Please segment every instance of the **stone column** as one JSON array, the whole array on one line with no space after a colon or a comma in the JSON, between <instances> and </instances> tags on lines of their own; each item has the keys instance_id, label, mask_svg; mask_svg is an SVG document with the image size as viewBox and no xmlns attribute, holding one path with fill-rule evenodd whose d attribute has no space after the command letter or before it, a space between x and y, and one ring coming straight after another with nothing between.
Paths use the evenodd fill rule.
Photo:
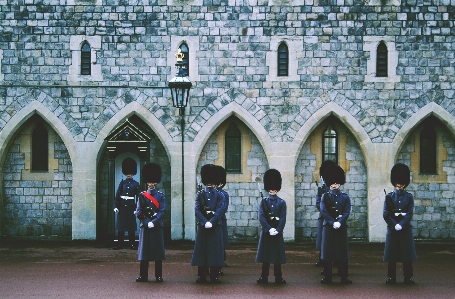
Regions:
<instances>
[{"instance_id":1,"label":"stone column","mask_svg":"<svg viewBox=\"0 0 455 299\"><path fill-rule=\"evenodd\" d=\"M390 182L390 171L394 164L393 152L391 143L378 144L376 143L367 148L365 158L367 163L368 201L368 236L369 242L385 242L386 224L383 218L383 207L385 195L384 192L385 189L387 193L391 191L393 187Z\"/></svg>"},{"instance_id":2,"label":"stone column","mask_svg":"<svg viewBox=\"0 0 455 299\"><path fill-rule=\"evenodd\" d=\"M286 201L287 208L286 223L284 231L284 237L285 241L295 241L295 187L294 183L295 177L295 161L294 157L289 155L289 152L293 152L288 148L292 145L288 143L276 142L270 148L274 148L273 155L269 157L269 168L274 168L280 171L282 178L282 187L278 194L278 196Z\"/></svg>"},{"instance_id":3,"label":"stone column","mask_svg":"<svg viewBox=\"0 0 455 299\"><path fill-rule=\"evenodd\" d=\"M74 151L75 155L73 161L73 172L72 217L72 239L75 240L79 239L96 240L96 202L97 154L93 151L94 142L76 142L76 148Z\"/></svg>"},{"instance_id":4,"label":"stone column","mask_svg":"<svg viewBox=\"0 0 455 299\"><path fill-rule=\"evenodd\" d=\"M182 201L182 153L181 142L174 142L169 151L170 155L171 173L171 238L174 240L181 240L183 236L183 228L182 221L183 221L185 233L183 238L186 240L195 240L195 224L194 201L196 192L195 173L196 166L195 157L193 150L192 143L184 142L184 191L183 204ZM183 209L184 216L182 216L182 207Z\"/></svg>"}]
</instances>

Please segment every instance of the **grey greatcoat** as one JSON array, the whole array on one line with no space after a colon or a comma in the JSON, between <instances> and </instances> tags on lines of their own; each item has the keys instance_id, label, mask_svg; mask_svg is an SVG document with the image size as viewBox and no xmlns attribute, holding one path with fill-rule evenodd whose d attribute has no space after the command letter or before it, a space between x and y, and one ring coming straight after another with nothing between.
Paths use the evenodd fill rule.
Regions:
<instances>
[{"instance_id":1,"label":"grey greatcoat","mask_svg":"<svg viewBox=\"0 0 455 299\"><path fill-rule=\"evenodd\" d=\"M153 203L142 194L140 194L136 210L136 214L138 214L145 211L145 207L140 206L142 201L145 205L145 206L152 207L156 214L154 217L147 217L140 221L140 228L138 252L138 260L143 261L165 260L166 258L165 254L163 228L164 226L162 219L165 209L165 198L164 194L156 190L149 190L145 191L151 195L159 202L159 208L156 208ZM150 222L154 223L154 228L148 228L148 224Z\"/></svg>"},{"instance_id":2,"label":"grey greatcoat","mask_svg":"<svg viewBox=\"0 0 455 299\"><path fill-rule=\"evenodd\" d=\"M134 214L136 207L136 201L139 194L139 183L133 179L125 179L120 182L117 190L114 202L114 207L118 209L116 225L116 230L121 231L136 231L137 229L136 218ZM122 195L128 198L121 198Z\"/></svg>"},{"instance_id":3,"label":"grey greatcoat","mask_svg":"<svg viewBox=\"0 0 455 299\"><path fill-rule=\"evenodd\" d=\"M229 238L227 226L227 220L226 213L228 209L229 205L229 193L223 189L221 187L220 189L216 189L224 195L225 201L225 205L223 213L221 218L222 220L223 237L223 241L224 249L228 249L229 247Z\"/></svg>"},{"instance_id":4,"label":"grey greatcoat","mask_svg":"<svg viewBox=\"0 0 455 299\"><path fill-rule=\"evenodd\" d=\"M403 190L394 190L394 191L386 195L391 197L393 204L393 209L398 209L407 214L398 222L396 221L394 215L391 215L387 207L386 200L384 203L383 215L387 225L387 229L384 254L383 260L387 262L409 262L416 261L417 259L412 229L411 221L413 216L414 204L413 195ZM394 230L397 223L402 226L402 230L398 231Z\"/></svg>"},{"instance_id":5,"label":"grey greatcoat","mask_svg":"<svg viewBox=\"0 0 455 299\"><path fill-rule=\"evenodd\" d=\"M262 199L259 204L258 216L261 227L259 242L256 258L256 262L276 264L285 264L286 260L284 243L283 232L286 222L286 202L276 195L268 195L265 201L271 213L273 213L274 217L279 217L278 224L276 228L279 234L274 236L270 236L269 231L272 227L267 221L267 216L262 204Z\"/></svg>"},{"instance_id":6,"label":"grey greatcoat","mask_svg":"<svg viewBox=\"0 0 455 299\"><path fill-rule=\"evenodd\" d=\"M221 217L224 212L225 200L224 195L213 187L206 187L205 189L200 191L196 194L195 207L195 211L197 226L196 238L192 257L191 261L191 265L196 266L221 267L225 265L224 258L223 231L222 226L222 221ZM203 215L203 206L201 200L204 196L207 205L214 214L209 220ZM205 228L206 221L212 223L212 228Z\"/></svg>"},{"instance_id":7,"label":"grey greatcoat","mask_svg":"<svg viewBox=\"0 0 455 299\"><path fill-rule=\"evenodd\" d=\"M321 249L321 259L328 261L348 261L350 257L347 238L347 220L349 217L351 209L351 202L349 196L339 190L329 190L329 192L323 194L320 205L322 217L324 218L323 227ZM329 213L330 207L336 207L340 214L340 218L336 219ZM332 228L335 221L341 224L340 228L336 229Z\"/></svg>"},{"instance_id":8,"label":"grey greatcoat","mask_svg":"<svg viewBox=\"0 0 455 299\"><path fill-rule=\"evenodd\" d=\"M318 223L316 241L316 249L321 249L322 238L322 234L323 222L324 220L320 211L321 211L320 206L322 194L328 191L328 189L324 183L321 188L320 186L316 195L316 207L319 212L318 219Z\"/></svg>"}]
</instances>

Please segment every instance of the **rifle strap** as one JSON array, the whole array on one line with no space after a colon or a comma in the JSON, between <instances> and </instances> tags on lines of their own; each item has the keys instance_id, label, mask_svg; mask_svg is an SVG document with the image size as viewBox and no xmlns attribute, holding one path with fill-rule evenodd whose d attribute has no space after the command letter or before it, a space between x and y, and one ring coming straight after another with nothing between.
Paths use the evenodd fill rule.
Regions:
<instances>
[{"instance_id":1,"label":"rifle strap","mask_svg":"<svg viewBox=\"0 0 455 299\"><path fill-rule=\"evenodd\" d=\"M145 191L141 193L143 194L142 195L152 202L154 206L158 209L159 209L160 205L156 198L155 198L150 194Z\"/></svg>"}]
</instances>

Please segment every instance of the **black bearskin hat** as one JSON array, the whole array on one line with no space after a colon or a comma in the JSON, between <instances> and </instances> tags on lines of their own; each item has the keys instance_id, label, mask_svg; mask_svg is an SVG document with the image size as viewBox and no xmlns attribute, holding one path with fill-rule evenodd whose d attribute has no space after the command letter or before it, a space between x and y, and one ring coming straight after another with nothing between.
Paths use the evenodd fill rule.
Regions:
<instances>
[{"instance_id":1,"label":"black bearskin hat","mask_svg":"<svg viewBox=\"0 0 455 299\"><path fill-rule=\"evenodd\" d=\"M330 160L325 160L321 165L319 169L319 174L323 179L325 183L326 179L325 176L326 174L326 170L330 167L335 166L336 164L334 161Z\"/></svg>"},{"instance_id":2,"label":"black bearskin hat","mask_svg":"<svg viewBox=\"0 0 455 299\"><path fill-rule=\"evenodd\" d=\"M408 186L410 182L410 171L408 166L399 162L392 167L391 174L391 182L394 187L397 183L402 184L406 186Z\"/></svg>"},{"instance_id":3,"label":"black bearskin hat","mask_svg":"<svg viewBox=\"0 0 455 299\"><path fill-rule=\"evenodd\" d=\"M281 175L279 171L275 169L270 169L265 172L263 180L264 180L264 188L266 191L275 190L279 191L281 189L282 181Z\"/></svg>"},{"instance_id":4,"label":"black bearskin hat","mask_svg":"<svg viewBox=\"0 0 455 299\"><path fill-rule=\"evenodd\" d=\"M345 184L345 173L343 169L339 166L337 165L333 165L326 168L324 178L327 186L331 186L333 184L337 183L341 185Z\"/></svg>"},{"instance_id":5,"label":"black bearskin hat","mask_svg":"<svg viewBox=\"0 0 455 299\"><path fill-rule=\"evenodd\" d=\"M217 165L215 165L217 173L217 185L221 185L221 188L225 186L226 184L226 176L227 174L225 168L221 166Z\"/></svg>"},{"instance_id":6,"label":"black bearskin hat","mask_svg":"<svg viewBox=\"0 0 455 299\"><path fill-rule=\"evenodd\" d=\"M137 164L135 160L131 158L127 157L129 158L125 158L122 162L122 173L125 175L131 174L135 175L137 172Z\"/></svg>"},{"instance_id":7,"label":"black bearskin hat","mask_svg":"<svg viewBox=\"0 0 455 299\"><path fill-rule=\"evenodd\" d=\"M218 173L217 170L216 166L212 164L206 164L201 167L201 179L203 184L205 185L209 184L213 184L217 185L219 183L219 179L217 173Z\"/></svg>"},{"instance_id":8,"label":"black bearskin hat","mask_svg":"<svg viewBox=\"0 0 455 299\"><path fill-rule=\"evenodd\" d=\"M154 163L148 163L143 166L142 170L142 174L143 180L147 183L160 183L162 174L161 172L161 168L158 164Z\"/></svg>"}]
</instances>

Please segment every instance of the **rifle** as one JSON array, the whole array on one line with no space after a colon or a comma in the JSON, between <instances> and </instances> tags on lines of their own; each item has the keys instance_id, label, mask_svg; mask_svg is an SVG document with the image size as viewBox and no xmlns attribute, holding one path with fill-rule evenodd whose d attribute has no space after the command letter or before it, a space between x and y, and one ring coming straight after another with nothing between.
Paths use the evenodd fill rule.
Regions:
<instances>
[{"instance_id":1,"label":"rifle","mask_svg":"<svg viewBox=\"0 0 455 299\"><path fill-rule=\"evenodd\" d=\"M258 180L256 180L258 184L258 188L261 196L261 203L264 211L266 215L266 219L267 223L273 227L273 228L277 228L279 223L279 217L275 217L274 215L269 208L267 204L266 199L264 199Z\"/></svg>"},{"instance_id":2,"label":"rifle","mask_svg":"<svg viewBox=\"0 0 455 299\"><path fill-rule=\"evenodd\" d=\"M320 179L321 183L321 187L319 187L318 183L317 185L317 181L316 184L318 187L318 196L321 197L322 197L322 195L328 191L327 188L327 187L324 180L321 175Z\"/></svg>"},{"instance_id":3,"label":"rifle","mask_svg":"<svg viewBox=\"0 0 455 299\"><path fill-rule=\"evenodd\" d=\"M202 185L198 185L201 187L199 187L200 189L197 196L197 199L200 203L200 207L201 205L202 209L200 209L202 213L207 220L210 220L214 215L214 211L208 206L207 201L205 197L204 192L202 189Z\"/></svg>"},{"instance_id":4,"label":"rifle","mask_svg":"<svg viewBox=\"0 0 455 299\"><path fill-rule=\"evenodd\" d=\"M330 205L328 201L329 201L330 198L328 194L330 194L327 192L323 194L323 197L324 203L328 212L331 216L333 218L336 220L341 217L341 214L335 206ZM325 195L327 196L324 196Z\"/></svg>"}]
</instances>

